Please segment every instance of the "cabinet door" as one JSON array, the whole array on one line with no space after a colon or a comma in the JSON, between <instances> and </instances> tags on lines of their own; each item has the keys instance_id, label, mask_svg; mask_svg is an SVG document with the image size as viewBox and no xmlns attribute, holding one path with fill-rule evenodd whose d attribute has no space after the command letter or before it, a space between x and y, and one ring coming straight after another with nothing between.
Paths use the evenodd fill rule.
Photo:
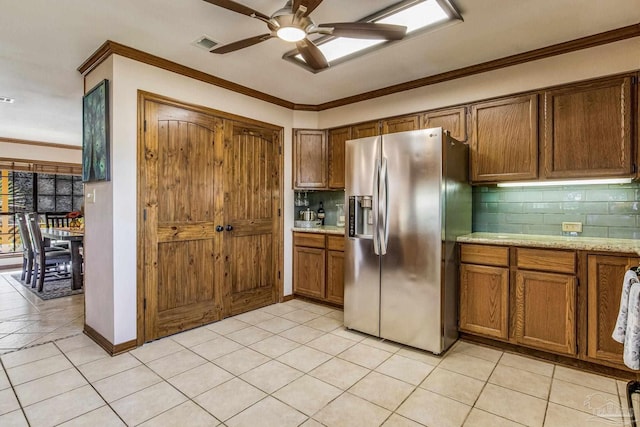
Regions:
<instances>
[{"instance_id":1,"label":"cabinet door","mask_svg":"<svg viewBox=\"0 0 640 427\"><path fill-rule=\"evenodd\" d=\"M545 273L529 271L516 271L516 329L515 334L517 343L559 353L576 355L576 281L575 276L552 273Z\"/></svg>"},{"instance_id":2,"label":"cabinet door","mask_svg":"<svg viewBox=\"0 0 640 427\"><path fill-rule=\"evenodd\" d=\"M422 128L428 128L441 127L451 133L451 137L459 141L467 141L467 131L466 110L464 106L459 108L455 108L425 112L422 117Z\"/></svg>"},{"instance_id":3,"label":"cabinet door","mask_svg":"<svg viewBox=\"0 0 640 427\"><path fill-rule=\"evenodd\" d=\"M331 188L343 189L345 186L345 144L347 140L351 139L351 127L344 127L330 130L328 136L329 141L328 162L328 187Z\"/></svg>"},{"instance_id":4,"label":"cabinet door","mask_svg":"<svg viewBox=\"0 0 640 427\"><path fill-rule=\"evenodd\" d=\"M407 131L416 130L420 128L419 119L420 119L419 115L410 115L401 117L384 120L382 122L382 133L384 134L400 132Z\"/></svg>"},{"instance_id":5,"label":"cabinet door","mask_svg":"<svg viewBox=\"0 0 640 427\"><path fill-rule=\"evenodd\" d=\"M492 182L531 179L536 179L538 175L538 116L537 95L528 95L478 103L471 106L471 132L470 154L471 180L475 182Z\"/></svg>"},{"instance_id":6,"label":"cabinet door","mask_svg":"<svg viewBox=\"0 0 640 427\"><path fill-rule=\"evenodd\" d=\"M324 298L325 288L325 249L294 246L294 276L293 287L294 293L315 298Z\"/></svg>"},{"instance_id":7,"label":"cabinet door","mask_svg":"<svg viewBox=\"0 0 640 427\"><path fill-rule=\"evenodd\" d=\"M633 172L631 125L632 118L631 85L631 77L618 78L549 90L544 93L544 136L543 140L544 176L550 178L615 176L631 176Z\"/></svg>"},{"instance_id":8,"label":"cabinet door","mask_svg":"<svg viewBox=\"0 0 640 427\"><path fill-rule=\"evenodd\" d=\"M509 270L505 268L465 264L461 264L460 269L461 278L460 283L460 330L502 339L508 339L508 318Z\"/></svg>"},{"instance_id":9,"label":"cabinet door","mask_svg":"<svg viewBox=\"0 0 640 427\"><path fill-rule=\"evenodd\" d=\"M631 266L637 266L640 259L619 256L589 255L587 259L588 272L587 281L587 356L596 359L622 364L623 345L613 340L611 336L617 319L622 289L623 279L626 272Z\"/></svg>"},{"instance_id":10,"label":"cabinet door","mask_svg":"<svg viewBox=\"0 0 640 427\"><path fill-rule=\"evenodd\" d=\"M333 303L343 305L344 299L344 252L331 250L327 250L327 271L326 294L326 300Z\"/></svg>"},{"instance_id":11,"label":"cabinet door","mask_svg":"<svg viewBox=\"0 0 640 427\"><path fill-rule=\"evenodd\" d=\"M380 129L378 120L372 122L362 123L351 127L352 139L355 139L367 137L376 136L380 134Z\"/></svg>"},{"instance_id":12,"label":"cabinet door","mask_svg":"<svg viewBox=\"0 0 640 427\"><path fill-rule=\"evenodd\" d=\"M293 159L294 163L293 167L294 171L294 188L327 188L327 148L326 135L325 131L299 129L294 131L294 148Z\"/></svg>"}]
</instances>

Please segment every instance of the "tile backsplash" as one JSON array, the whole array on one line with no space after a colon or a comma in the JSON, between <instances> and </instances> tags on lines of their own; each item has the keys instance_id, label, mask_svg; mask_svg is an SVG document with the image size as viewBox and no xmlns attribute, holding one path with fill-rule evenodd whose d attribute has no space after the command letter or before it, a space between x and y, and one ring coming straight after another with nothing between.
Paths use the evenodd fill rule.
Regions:
<instances>
[{"instance_id":1,"label":"tile backsplash","mask_svg":"<svg viewBox=\"0 0 640 427\"><path fill-rule=\"evenodd\" d=\"M345 195L344 191L308 191L307 194L310 209L317 212L320 203L322 200L325 213L325 225L336 225L337 219L337 209L336 204L344 204L344 199ZM306 209L306 207L301 207L295 206L295 219L299 219L299 212ZM304 195L305 191L296 191L296 193L300 193Z\"/></svg>"},{"instance_id":2,"label":"tile backsplash","mask_svg":"<svg viewBox=\"0 0 640 427\"><path fill-rule=\"evenodd\" d=\"M528 234L561 235L561 223L565 221L583 222L583 232L578 235L585 237L640 238L640 183L626 184L552 187L517 187L511 188L473 187L473 232L494 232Z\"/></svg>"}]
</instances>

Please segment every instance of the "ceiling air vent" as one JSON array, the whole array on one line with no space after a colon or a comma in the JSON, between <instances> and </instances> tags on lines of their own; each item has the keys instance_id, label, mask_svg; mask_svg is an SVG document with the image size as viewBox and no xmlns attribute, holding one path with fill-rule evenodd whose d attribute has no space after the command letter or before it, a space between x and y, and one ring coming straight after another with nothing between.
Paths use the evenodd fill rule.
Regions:
<instances>
[{"instance_id":1,"label":"ceiling air vent","mask_svg":"<svg viewBox=\"0 0 640 427\"><path fill-rule=\"evenodd\" d=\"M7 97L0 96L0 103L14 103L15 101L15 99Z\"/></svg>"},{"instance_id":2,"label":"ceiling air vent","mask_svg":"<svg viewBox=\"0 0 640 427\"><path fill-rule=\"evenodd\" d=\"M212 49L214 47L219 44L219 43L215 41L210 37L206 35L203 35L192 42L192 45L199 47L208 51Z\"/></svg>"}]
</instances>

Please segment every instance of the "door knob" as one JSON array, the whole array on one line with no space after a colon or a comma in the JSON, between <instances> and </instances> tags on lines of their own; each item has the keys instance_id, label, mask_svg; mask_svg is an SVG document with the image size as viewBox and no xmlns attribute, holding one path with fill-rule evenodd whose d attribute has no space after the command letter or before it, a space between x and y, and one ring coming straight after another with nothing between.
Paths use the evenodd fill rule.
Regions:
<instances>
[{"instance_id":1,"label":"door knob","mask_svg":"<svg viewBox=\"0 0 640 427\"><path fill-rule=\"evenodd\" d=\"M216 232L222 232L224 229L222 225L217 225L215 229Z\"/></svg>"},{"instance_id":2,"label":"door knob","mask_svg":"<svg viewBox=\"0 0 640 427\"><path fill-rule=\"evenodd\" d=\"M227 231L231 231L233 230L233 226L231 225L227 225L226 228Z\"/></svg>"}]
</instances>

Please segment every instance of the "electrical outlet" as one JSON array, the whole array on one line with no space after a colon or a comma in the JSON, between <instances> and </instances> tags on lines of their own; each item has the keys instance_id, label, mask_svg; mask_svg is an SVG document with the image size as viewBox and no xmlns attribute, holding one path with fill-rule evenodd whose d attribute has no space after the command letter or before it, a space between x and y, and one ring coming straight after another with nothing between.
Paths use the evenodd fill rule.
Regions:
<instances>
[{"instance_id":1,"label":"electrical outlet","mask_svg":"<svg viewBox=\"0 0 640 427\"><path fill-rule=\"evenodd\" d=\"M94 204L96 201L96 194L95 189L93 189L89 192L87 192L86 197L86 203L89 204Z\"/></svg>"},{"instance_id":2,"label":"electrical outlet","mask_svg":"<svg viewBox=\"0 0 640 427\"><path fill-rule=\"evenodd\" d=\"M581 233L582 231L582 225L584 225L580 222L562 222L562 231L565 232L574 232Z\"/></svg>"}]
</instances>

